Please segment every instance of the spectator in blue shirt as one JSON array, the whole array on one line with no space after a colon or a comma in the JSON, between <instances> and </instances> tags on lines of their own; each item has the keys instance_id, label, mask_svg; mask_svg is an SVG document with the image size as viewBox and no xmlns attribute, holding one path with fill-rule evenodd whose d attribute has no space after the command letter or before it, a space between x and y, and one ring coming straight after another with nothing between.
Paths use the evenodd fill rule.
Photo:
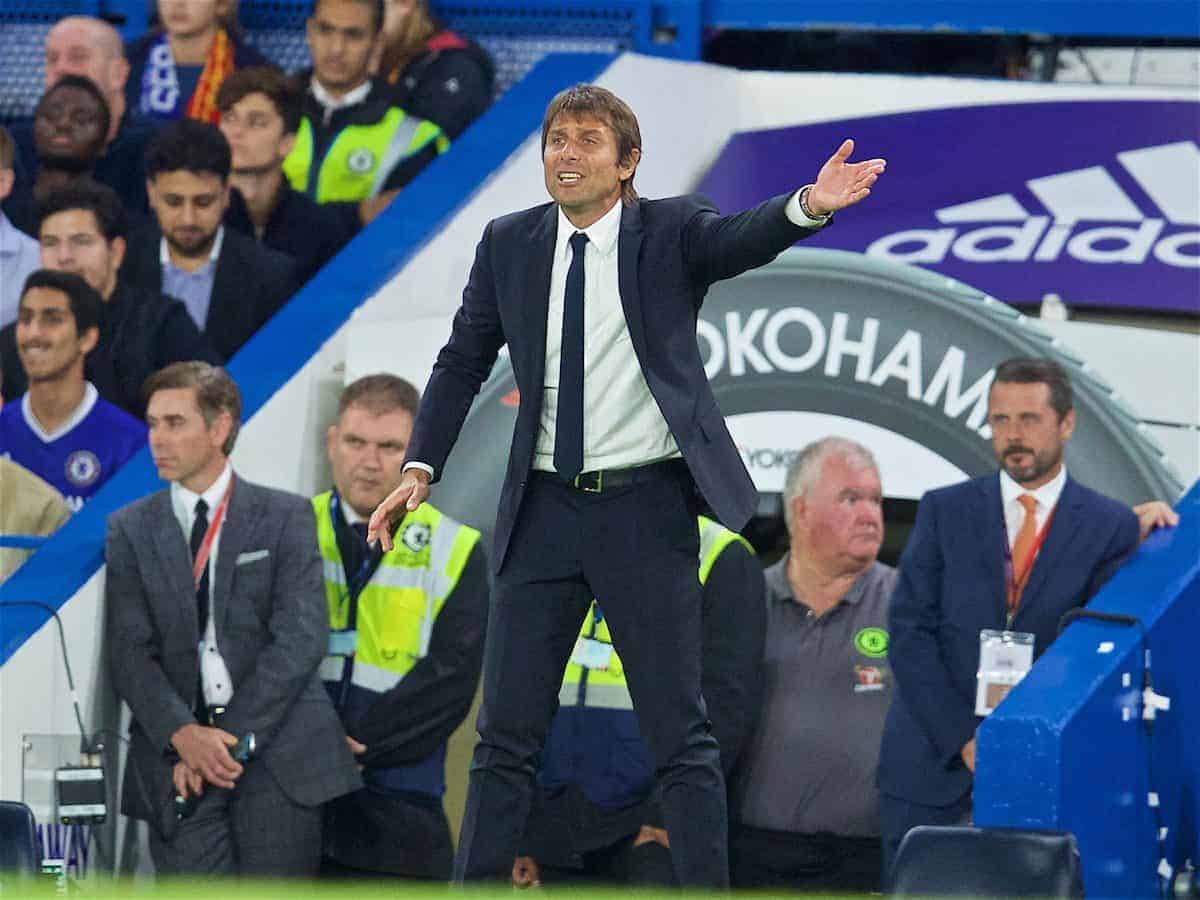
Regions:
<instances>
[{"instance_id":1,"label":"spectator in blue shirt","mask_svg":"<svg viewBox=\"0 0 1200 900\"><path fill-rule=\"evenodd\" d=\"M104 300L82 277L70 273L37 270L26 280L17 318L17 350L29 381L29 390L17 403L7 404L0 410L0 450L60 491L75 511L145 442L145 425L98 396L96 388L84 379L84 359L98 343Z\"/></svg>"}]
</instances>

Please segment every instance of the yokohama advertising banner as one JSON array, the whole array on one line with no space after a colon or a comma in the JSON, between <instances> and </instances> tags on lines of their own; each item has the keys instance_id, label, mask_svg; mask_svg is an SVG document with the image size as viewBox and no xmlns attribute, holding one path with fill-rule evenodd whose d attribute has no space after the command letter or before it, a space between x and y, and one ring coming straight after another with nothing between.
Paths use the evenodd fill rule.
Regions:
<instances>
[{"instance_id":1,"label":"yokohama advertising banner","mask_svg":"<svg viewBox=\"0 0 1200 900\"><path fill-rule=\"evenodd\" d=\"M1069 304L1199 313L1200 305L1200 102L1131 100L1086 102L1034 102L928 110L737 134L728 143L699 188L727 212L739 210L772 195L795 189L846 136L857 140L855 158L886 157L888 172L867 204L847 211L807 245L850 250L878 259L913 264L959 279L1010 303L1038 303L1046 293L1057 293Z\"/></svg>"},{"instance_id":2,"label":"yokohama advertising banner","mask_svg":"<svg viewBox=\"0 0 1200 900\"><path fill-rule=\"evenodd\" d=\"M774 512L787 465L805 443L832 433L856 439L872 449L879 460L884 490L888 497L917 499L927 490L996 470L986 418L988 390L996 363L1015 355L1051 356L1066 365L1074 384L1077 427L1067 451L1067 468L1079 481L1131 504L1154 498L1174 501L1183 488L1179 478L1132 411L1075 355L1014 309L956 281L910 266L841 251L796 248L766 267L713 286L701 310L697 338L708 376L744 462L765 502L762 509ZM504 356L475 404L434 496L441 509L490 533L519 402L508 359Z\"/></svg>"}]
</instances>

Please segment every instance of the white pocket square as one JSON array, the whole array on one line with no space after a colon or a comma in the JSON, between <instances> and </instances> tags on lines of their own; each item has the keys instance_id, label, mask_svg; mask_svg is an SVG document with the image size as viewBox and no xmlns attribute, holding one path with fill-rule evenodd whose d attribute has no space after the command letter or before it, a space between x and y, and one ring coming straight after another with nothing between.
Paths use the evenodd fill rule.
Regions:
<instances>
[{"instance_id":1,"label":"white pocket square","mask_svg":"<svg viewBox=\"0 0 1200 900\"><path fill-rule=\"evenodd\" d=\"M250 563L269 556L269 550L263 548L262 550L252 551L242 553L236 558L235 565L239 566Z\"/></svg>"}]
</instances>

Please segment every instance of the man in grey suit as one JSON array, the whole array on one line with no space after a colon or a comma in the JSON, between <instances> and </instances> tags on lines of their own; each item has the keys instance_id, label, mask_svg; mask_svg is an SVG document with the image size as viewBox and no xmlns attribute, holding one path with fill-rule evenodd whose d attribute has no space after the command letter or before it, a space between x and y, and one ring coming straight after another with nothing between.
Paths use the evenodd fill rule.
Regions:
<instances>
[{"instance_id":1,"label":"man in grey suit","mask_svg":"<svg viewBox=\"0 0 1200 900\"><path fill-rule=\"evenodd\" d=\"M149 441L157 468L170 487L115 512L109 519L106 552L107 651L114 688L132 711L131 741L123 784L122 813L150 822L150 852L160 874L229 873L302 877L318 871L321 847L321 804L362 786L346 738L316 671L327 649L328 618L311 504L304 498L254 485L235 476L229 458L240 423L240 399L236 385L223 370L200 361L171 364L147 380ZM235 759L252 735L254 751Z\"/></svg>"}]
</instances>

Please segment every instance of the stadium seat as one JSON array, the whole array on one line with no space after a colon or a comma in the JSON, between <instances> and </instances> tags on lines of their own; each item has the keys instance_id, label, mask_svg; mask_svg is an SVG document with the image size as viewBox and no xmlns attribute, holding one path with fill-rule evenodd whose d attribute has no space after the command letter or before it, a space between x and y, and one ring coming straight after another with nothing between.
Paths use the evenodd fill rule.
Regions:
<instances>
[{"instance_id":1,"label":"stadium seat","mask_svg":"<svg viewBox=\"0 0 1200 900\"><path fill-rule=\"evenodd\" d=\"M902 842L895 861L892 882L892 897L954 896L959 897L1035 897L1080 898L1084 896L1079 853L1075 837L1069 833L976 828L963 826L945 827L920 826L909 831Z\"/></svg>"},{"instance_id":2,"label":"stadium seat","mask_svg":"<svg viewBox=\"0 0 1200 900\"><path fill-rule=\"evenodd\" d=\"M29 807L22 803L13 801L0 801L0 880L8 881L32 878L41 870L34 817Z\"/></svg>"}]
</instances>

